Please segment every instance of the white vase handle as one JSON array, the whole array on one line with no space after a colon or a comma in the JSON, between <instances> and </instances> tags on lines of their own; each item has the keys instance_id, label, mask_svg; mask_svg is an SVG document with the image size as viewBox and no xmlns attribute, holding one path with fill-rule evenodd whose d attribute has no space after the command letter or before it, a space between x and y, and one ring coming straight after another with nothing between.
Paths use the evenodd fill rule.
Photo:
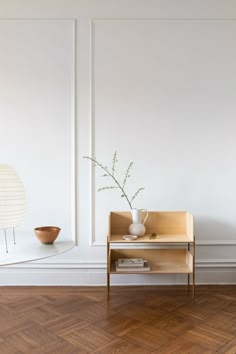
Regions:
<instances>
[{"instance_id":1,"label":"white vase handle","mask_svg":"<svg viewBox=\"0 0 236 354\"><path fill-rule=\"evenodd\" d=\"M144 219L143 223L144 225L148 217L148 211L146 209L142 209L143 212L146 212L146 215Z\"/></svg>"}]
</instances>

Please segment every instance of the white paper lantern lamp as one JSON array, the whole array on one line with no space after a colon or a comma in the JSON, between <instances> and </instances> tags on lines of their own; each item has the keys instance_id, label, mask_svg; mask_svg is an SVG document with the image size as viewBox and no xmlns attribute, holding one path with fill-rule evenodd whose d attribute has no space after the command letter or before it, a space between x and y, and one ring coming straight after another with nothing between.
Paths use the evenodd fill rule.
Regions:
<instances>
[{"instance_id":1,"label":"white paper lantern lamp","mask_svg":"<svg viewBox=\"0 0 236 354\"><path fill-rule=\"evenodd\" d=\"M6 246L6 251L8 252L6 232L7 229L13 229L14 242L15 244L15 227L19 226L23 219L25 212L26 200L25 196L25 192L23 184L21 180L13 168L9 166L4 164L0 164L0 229L4 229L5 238Z\"/></svg>"}]
</instances>

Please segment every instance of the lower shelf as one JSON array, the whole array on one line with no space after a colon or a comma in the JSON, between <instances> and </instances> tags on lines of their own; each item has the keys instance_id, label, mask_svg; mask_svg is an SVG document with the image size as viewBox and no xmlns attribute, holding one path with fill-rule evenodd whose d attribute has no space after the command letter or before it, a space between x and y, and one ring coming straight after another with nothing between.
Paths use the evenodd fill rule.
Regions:
<instances>
[{"instance_id":1,"label":"lower shelf","mask_svg":"<svg viewBox=\"0 0 236 354\"><path fill-rule=\"evenodd\" d=\"M180 273L189 274L193 273L193 257L191 253L186 249L110 249L110 265L108 268L108 272L111 274L140 274L160 273L167 274ZM150 267L150 271L132 271L132 270L124 272L119 272L115 270L115 261L119 258L142 258L148 261Z\"/></svg>"}]
</instances>

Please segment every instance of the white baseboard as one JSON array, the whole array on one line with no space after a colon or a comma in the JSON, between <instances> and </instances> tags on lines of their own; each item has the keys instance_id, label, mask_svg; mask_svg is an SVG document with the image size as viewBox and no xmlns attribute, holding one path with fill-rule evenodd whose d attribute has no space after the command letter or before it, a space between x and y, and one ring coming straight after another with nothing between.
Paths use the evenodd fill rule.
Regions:
<instances>
[{"instance_id":1,"label":"white baseboard","mask_svg":"<svg viewBox=\"0 0 236 354\"><path fill-rule=\"evenodd\" d=\"M102 286L106 285L106 264L101 264L92 263L88 264L24 264L0 268L0 286ZM199 262L196 266L196 284L236 284L236 262L208 262ZM111 285L155 285L186 284L187 279L186 275L175 274L165 275L164 274L158 275L154 274L136 275L124 274L126 275L111 275Z\"/></svg>"}]
</instances>

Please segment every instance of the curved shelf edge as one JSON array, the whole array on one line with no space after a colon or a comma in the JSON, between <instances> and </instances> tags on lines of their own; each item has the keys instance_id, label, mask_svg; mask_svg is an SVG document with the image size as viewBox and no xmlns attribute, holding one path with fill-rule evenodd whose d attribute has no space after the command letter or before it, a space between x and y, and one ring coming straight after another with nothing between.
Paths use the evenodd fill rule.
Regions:
<instances>
[{"instance_id":1,"label":"curved shelf edge","mask_svg":"<svg viewBox=\"0 0 236 354\"><path fill-rule=\"evenodd\" d=\"M71 240L66 240L60 239L60 234L57 240L51 245L41 244L35 237L34 233L25 233L16 237L16 244L14 244L12 238L8 237L8 253L6 253L4 237L0 237L0 266L6 266L21 263L31 262L50 257L58 255L68 251L75 247L75 242Z\"/></svg>"}]
</instances>

